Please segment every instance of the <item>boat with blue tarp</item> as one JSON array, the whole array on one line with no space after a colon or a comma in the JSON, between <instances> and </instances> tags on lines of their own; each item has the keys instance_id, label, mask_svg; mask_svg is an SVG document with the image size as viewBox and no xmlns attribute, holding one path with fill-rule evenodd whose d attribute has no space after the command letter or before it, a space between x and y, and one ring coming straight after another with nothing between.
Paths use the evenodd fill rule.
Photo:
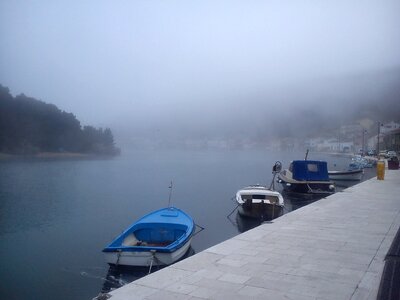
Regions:
<instances>
[{"instance_id":1,"label":"boat with blue tarp","mask_svg":"<svg viewBox=\"0 0 400 300\"><path fill-rule=\"evenodd\" d=\"M277 181L281 184L284 191L286 192L313 195L322 195L333 194L335 191L335 186L334 182L330 180L326 161L308 160L295 160L290 163L288 170L286 169L279 173Z\"/></svg>"},{"instance_id":2,"label":"boat with blue tarp","mask_svg":"<svg viewBox=\"0 0 400 300\"><path fill-rule=\"evenodd\" d=\"M190 247L192 238L195 231L195 224L192 218L185 212L175 207L168 207L151 212L135 222L130 226L120 235L113 240L108 246L103 249L106 261L109 265L134 266L144 266L169 265L177 261L184 256Z\"/></svg>"}]
</instances>

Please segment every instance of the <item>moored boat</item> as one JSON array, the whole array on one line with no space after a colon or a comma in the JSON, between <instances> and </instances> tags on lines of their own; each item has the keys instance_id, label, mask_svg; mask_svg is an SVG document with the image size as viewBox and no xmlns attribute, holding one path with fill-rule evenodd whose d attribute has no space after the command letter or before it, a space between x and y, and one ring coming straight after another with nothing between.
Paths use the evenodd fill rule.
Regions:
<instances>
[{"instance_id":1,"label":"moored boat","mask_svg":"<svg viewBox=\"0 0 400 300\"><path fill-rule=\"evenodd\" d=\"M359 181L362 179L364 172L362 168L358 169L343 171L328 171L329 176L330 180L337 181Z\"/></svg>"},{"instance_id":2,"label":"moored boat","mask_svg":"<svg viewBox=\"0 0 400 300\"><path fill-rule=\"evenodd\" d=\"M135 222L125 230L122 234L117 237L106 247L103 250L106 262L111 265L134 266L170 265L182 258L189 249L193 235L195 231L195 224L192 218L182 210L174 207L169 207L154 211L144 216Z\"/></svg>"},{"instance_id":3,"label":"moored boat","mask_svg":"<svg viewBox=\"0 0 400 300\"><path fill-rule=\"evenodd\" d=\"M236 201L238 204L238 210L239 214L246 217L266 219L270 220L280 216L283 214L284 202L282 195L279 192L271 190L264 186L254 185L243 188L236 193Z\"/></svg>"},{"instance_id":4,"label":"moored boat","mask_svg":"<svg viewBox=\"0 0 400 300\"><path fill-rule=\"evenodd\" d=\"M278 182L281 183L282 187L285 192L307 195L327 195L335 193L335 187L334 182L330 180L327 168L327 164L325 161L307 160L296 160L291 162L289 167L278 174Z\"/></svg>"},{"instance_id":5,"label":"moored boat","mask_svg":"<svg viewBox=\"0 0 400 300\"><path fill-rule=\"evenodd\" d=\"M374 162L376 163L374 159L368 159L359 155L357 155L353 157L350 164L349 165L349 170L356 170L366 168L372 168L374 164Z\"/></svg>"}]
</instances>

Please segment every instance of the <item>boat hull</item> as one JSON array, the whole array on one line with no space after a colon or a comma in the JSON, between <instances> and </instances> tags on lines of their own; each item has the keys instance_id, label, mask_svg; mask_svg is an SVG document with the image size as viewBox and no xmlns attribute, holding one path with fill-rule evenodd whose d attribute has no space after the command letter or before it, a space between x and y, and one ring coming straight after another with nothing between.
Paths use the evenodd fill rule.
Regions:
<instances>
[{"instance_id":1,"label":"boat hull","mask_svg":"<svg viewBox=\"0 0 400 300\"><path fill-rule=\"evenodd\" d=\"M158 252L157 250L149 251L132 251L110 252L104 252L105 261L111 265L120 266L118 265L128 266L149 267L150 265L155 266L161 266L173 264L184 256L190 247L191 243L191 237L184 245L173 252Z\"/></svg>"},{"instance_id":2,"label":"boat hull","mask_svg":"<svg viewBox=\"0 0 400 300\"><path fill-rule=\"evenodd\" d=\"M252 218L271 220L280 216L283 214L283 206L264 203L253 203L249 205L243 204L238 207L238 211L241 216Z\"/></svg>"},{"instance_id":3,"label":"boat hull","mask_svg":"<svg viewBox=\"0 0 400 300\"><path fill-rule=\"evenodd\" d=\"M329 181L314 182L286 180L284 176L279 176L278 181L282 186L283 190L288 193L304 194L311 195L329 195L334 193L335 191L333 184L333 182Z\"/></svg>"},{"instance_id":4,"label":"boat hull","mask_svg":"<svg viewBox=\"0 0 400 300\"><path fill-rule=\"evenodd\" d=\"M329 176L330 179L336 181L359 181L362 179L363 173L364 173L362 169L358 170L346 171L330 171L328 172Z\"/></svg>"}]
</instances>

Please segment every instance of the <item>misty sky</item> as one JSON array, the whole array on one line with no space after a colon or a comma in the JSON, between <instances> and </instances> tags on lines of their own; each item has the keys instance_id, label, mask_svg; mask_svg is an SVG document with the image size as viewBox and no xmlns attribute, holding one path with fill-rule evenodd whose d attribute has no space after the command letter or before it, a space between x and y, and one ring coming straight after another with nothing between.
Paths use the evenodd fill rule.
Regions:
<instances>
[{"instance_id":1,"label":"misty sky","mask_svg":"<svg viewBox=\"0 0 400 300\"><path fill-rule=\"evenodd\" d=\"M51 1L1 0L0 5L0 83L10 88L13 95L22 93L56 105L61 109L74 113L83 124L121 128L130 126L137 131L147 128L177 130L190 127L195 131L205 127L228 127L236 121L257 123L250 115L262 118L261 112L275 112L292 103L298 106L308 98L294 95L290 91L317 79L345 76L352 74L398 68L400 63L400 0L332 0L298 1L294 0L258 1L144 1Z\"/></svg>"}]
</instances>

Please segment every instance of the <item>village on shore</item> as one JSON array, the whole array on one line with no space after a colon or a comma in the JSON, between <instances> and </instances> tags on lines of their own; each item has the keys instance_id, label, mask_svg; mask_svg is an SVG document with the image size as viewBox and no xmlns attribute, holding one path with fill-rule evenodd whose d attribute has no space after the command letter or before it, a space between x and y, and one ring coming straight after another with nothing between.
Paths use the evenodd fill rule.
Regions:
<instances>
[{"instance_id":1,"label":"village on shore","mask_svg":"<svg viewBox=\"0 0 400 300\"><path fill-rule=\"evenodd\" d=\"M169 149L173 148L182 149L200 150L215 149L228 150L253 149L262 149L270 151L303 151L307 149L313 152L376 155L379 151L390 150L400 153L400 123L391 120L386 122L376 122L369 119L365 119L356 123L343 125L336 129L328 132L323 132L318 135L308 137L304 137L304 133L300 134L294 134L289 137L282 136L251 138L247 136L239 137L232 137L226 139L222 137L184 138L178 140L174 139L167 139L133 138L128 142L133 148L148 149Z\"/></svg>"}]
</instances>

